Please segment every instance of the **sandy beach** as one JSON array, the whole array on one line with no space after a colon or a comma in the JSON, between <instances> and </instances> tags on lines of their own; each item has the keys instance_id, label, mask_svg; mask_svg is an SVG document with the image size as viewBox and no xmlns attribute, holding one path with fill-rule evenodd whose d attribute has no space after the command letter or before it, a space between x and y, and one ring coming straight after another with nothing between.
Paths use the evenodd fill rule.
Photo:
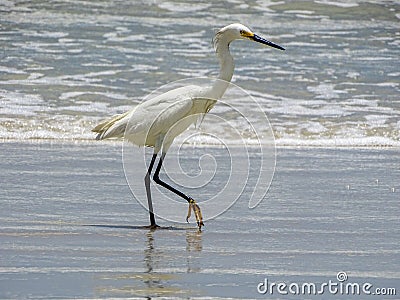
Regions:
<instances>
[{"instance_id":1,"label":"sandy beach","mask_svg":"<svg viewBox=\"0 0 400 300\"><path fill-rule=\"evenodd\" d=\"M317 285L330 280L338 282L338 272L346 272L348 283L372 283L373 288L399 288L399 200L400 157L398 149L278 148L275 176L267 196L253 211L240 199L225 213L212 220L207 221L203 232L199 233L194 224L176 223L158 219L163 229L152 231L141 227L148 224L148 214L133 197L126 182L122 166L120 143L16 143L8 142L1 145L1 164L0 257L0 299L132 298L145 299L178 298L205 299L296 298L295 294L282 295L275 290L260 294L257 288L261 282L313 283ZM306 296L328 299L340 297L360 299L366 296L331 294L326 289L322 296ZM187 209L174 213L184 221ZM198 158L188 156L187 160L196 163ZM396 296L385 296L391 300Z\"/></svg>"}]
</instances>

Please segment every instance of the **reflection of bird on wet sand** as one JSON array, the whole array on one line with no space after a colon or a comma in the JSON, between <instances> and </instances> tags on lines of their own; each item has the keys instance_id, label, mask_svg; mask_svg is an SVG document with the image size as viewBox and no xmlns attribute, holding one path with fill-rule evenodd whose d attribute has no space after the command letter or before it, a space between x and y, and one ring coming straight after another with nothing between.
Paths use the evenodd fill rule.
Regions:
<instances>
[{"instance_id":1,"label":"reflection of bird on wet sand","mask_svg":"<svg viewBox=\"0 0 400 300\"><path fill-rule=\"evenodd\" d=\"M185 295L190 296L196 293L195 291L182 289L175 286L174 282L179 281L180 276L185 276L185 273L195 273L201 271L196 260L201 256L197 255L202 251L202 232L189 230L175 231L178 232L177 236L181 238L185 237L186 243L186 248L182 248L182 251L186 252L186 268L184 257L169 256L170 251L163 251L161 247L157 247L157 238L154 236L159 232L152 229L147 231L145 234L143 253L143 272L121 273L108 274L100 277L101 285L96 288L96 293L102 297L118 297L122 296L133 297L148 297L149 299L153 297L172 297ZM179 264L183 265L182 271L174 272L165 272L166 264L170 264L172 259L174 265ZM174 231L167 231L170 233Z\"/></svg>"},{"instance_id":2,"label":"reflection of bird on wet sand","mask_svg":"<svg viewBox=\"0 0 400 300\"><path fill-rule=\"evenodd\" d=\"M196 264L196 259L199 257L195 254L201 252L203 248L202 245L202 233L198 231L196 232L191 231L187 231L186 234L186 244L187 266L187 272L190 273L196 273L200 271L201 269L197 263Z\"/></svg>"},{"instance_id":3,"label":"reflection of bird on wet sand","mask_svg":"<svg viewBox=\"0 0 400 300\"><path fill-rule=\"evenodd\" d=\"M178 292L175 288L171 287L168 281L178 277L178 275L157 273L157 265L162 262L162 258L164 255L162 251L156 249L154 243L154 230L151 230L146 234L147 238L146 246L144 250L144 261L146 270L147 270L142 279L146 286L148 291L151 291L157 294L161 291L164 296ZM192 269L192 264L196 266L197 264L192 262L194 252L201 252L202 248L202 233L197 231L194 232L190 231L186 231L186 245L187 267L187 272L194 273L201 269L197 267Z\"/></svg>"},{"instance_id":4,"label":"reflection of bird on wet sand","mask_svg":"<svg viewBox=\"0 0 400 300\"><path fill-rule=\"evenodd\" d=\"M151 273L153 272L154 264L154 260L153 262L154 256L154 241L153 230L151 230L146 234L147 238L146 246L144 250L144 261L145 265L146 273Z\"/></svg>"}]
</instances>

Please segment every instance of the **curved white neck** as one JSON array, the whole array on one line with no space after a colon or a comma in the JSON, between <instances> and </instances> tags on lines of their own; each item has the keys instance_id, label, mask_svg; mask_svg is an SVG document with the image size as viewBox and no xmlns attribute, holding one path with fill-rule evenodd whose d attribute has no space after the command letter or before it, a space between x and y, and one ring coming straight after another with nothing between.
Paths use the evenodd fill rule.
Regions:
<instances>
[{"instance_id":1,"label":"curved white neck","mask_svg":"<svg viewBox=\"0 0 400 300\"><path fill-rule=\"evenodd\" d=\"M220 63L220 72L218 78L214 84L212 88L212 94L217 98L216 100L221 98L225 92L229 85L233 75L234 69L234 62L233 58L230 53L229 48L229 42L222 40L216 41L216 53Z\"/></svg>"}]
</instances>

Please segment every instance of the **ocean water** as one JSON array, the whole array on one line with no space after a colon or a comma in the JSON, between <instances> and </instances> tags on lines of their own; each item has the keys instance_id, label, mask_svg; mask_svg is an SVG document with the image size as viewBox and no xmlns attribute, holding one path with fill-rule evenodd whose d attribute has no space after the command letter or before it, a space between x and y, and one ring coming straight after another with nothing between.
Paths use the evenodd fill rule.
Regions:
<instances>
[{"instance_id":1,"label":"ocean water","mask_svg":"<svg viewBox=\"0 0 400 300\"><path fill-rule=\"evenodd\" d=\"M268 117L278 145L347 146L400 146L400 109L399 90L400 78L398 52L400 41L400 13L398 1L323 1L227 1L221 2L191 1L16 1L0 0L0 138L10 140L42 139L83 141L93 139L91 129L99 121L134 107L157 88L177 80L201 76L217 77L218 66L211 41L216 30L235 21L249 25L255 32L285 47L285 52L242 41L234 42L230 48L237 62L233 82L245 90L260 106L256 114L253 106L239 98L233 105L247 112L248 119L255 124L259 121L260 111ZM229 112L216 106L215 113L229 120ZM217 132L230 131L222 124L214 124ZM226 142L233 142L228 133Z\"/></svg>"}]
</instances>

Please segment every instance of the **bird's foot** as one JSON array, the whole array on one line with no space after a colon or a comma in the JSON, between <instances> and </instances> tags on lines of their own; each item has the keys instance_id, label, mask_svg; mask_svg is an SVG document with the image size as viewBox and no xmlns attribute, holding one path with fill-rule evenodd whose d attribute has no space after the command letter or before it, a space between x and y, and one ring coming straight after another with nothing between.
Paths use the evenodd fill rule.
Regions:
<instances>
[{"instance_id":1,"label":"bird's foot","mask_svg":"<svg viewBox=\"0 0 400 300\"><path fill-rule=\"evenodd\" d=\"M155 230L156 229L160 228L160 226L156 224L151 224L147 226L144 227L147 229Z\"/></svg>"},{"instance_id":2,"label":"bird's foot","mask_svg":"<svg viewBox=\"0 0 400 300\"><path fill-rule=\"evenodd\" d=\"M186 218L186 221L189 222L189 219L191 215L191 211L193 210L196 220L199 230L200 231L201 231L201 227L204 226L201 210L199 206L197 204L194 199L190 199L189 201L188 214Z\"/></svg>"}]
</instances>

